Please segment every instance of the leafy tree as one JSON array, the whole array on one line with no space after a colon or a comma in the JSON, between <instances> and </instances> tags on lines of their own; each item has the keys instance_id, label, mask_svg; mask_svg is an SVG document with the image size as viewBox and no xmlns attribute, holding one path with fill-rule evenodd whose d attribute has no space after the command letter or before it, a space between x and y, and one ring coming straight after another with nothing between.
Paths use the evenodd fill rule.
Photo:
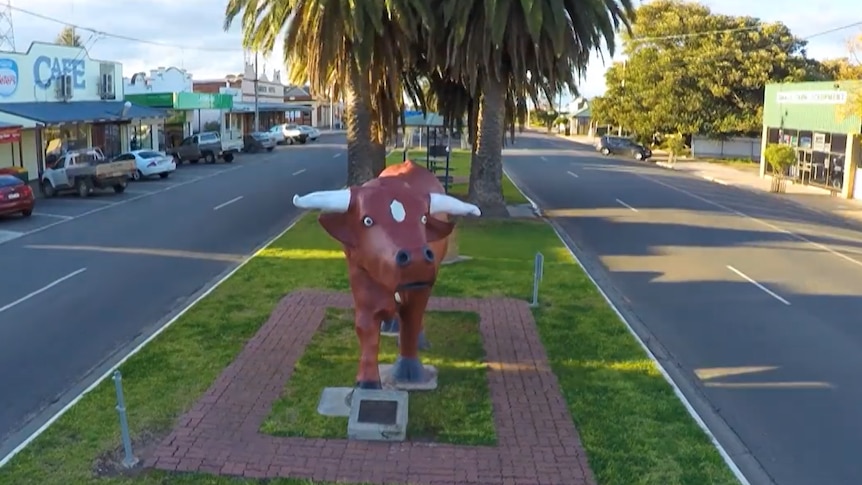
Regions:
<instances>
[{"instance_id":1,"label":"leafy tree","mask_svg":"<svg viewBox=\"0 0 862 485\"><path fill-rule=\"evenodd\" d=\"M310 83L312 90L319 92L329 91L345 99L348 151L347 185L361 184L374 177L384 166L385 144L396 131L404 106L405 71L415 63L422 28L431 16L426 2L422 0L380 0L372 2L345 2L337 0L230 0L226 8L224 29L229 29L235 19L240 18L245 47L266 54L271 53L277 40L282 39L289 80L298 84ZM408 82L406 86L409 93L416 96L414 85Z\"/></svg>"},{"instance_id":2,"label":"leafy tree","mask_svg":"<svg viewBox=\"0 0 862 485\"><path fill-rule=\"evenodd\" d=\"M433 0L431 10L437 15L429 38L428 55L432 69L463 85L474 103L472 117L478 126L469 186L469 199L489 215L507 215L502 192L502 153L504 134L507 122L512 126L524 99L529 96L535 100L540 93L550 98L565 87L575 94L578 76L583 74L591 51L600 49L604 41L612 51L617 28L628 23L628 16L632 11L631 0L574 1L544 0L502 0L493 2L478 0Z\"/></svg>"},{"instance_id":3,"label":"leafy tree","mask_svg":"<svg viewBox=\"0 0 862 485\"><path fill-rule=\"evenodd\" d=\"M65 26L60 32L56 38L55 41L56 44L75 47L83 47L83 43L81 38L76 32L76 28L69 26Z\"/></svg>"},{"instance_id":4,"label":"leafy tree","mask_svg":"<svg viewBox=\"0 0 862 485\"><path fill-rule=\"evenodd\" d=\"M765 23L756 18L715 14L702 4L677 0L657 0L638 7L631 35L624 35L624 49L627 59L610 67L606 74L607 91L601 99L592 101L592 114L598 120L622 126L643 136L657 132L716 135L753 134L760 132L764 87L768 82L787 82L818 79L823 75L821 67L806 56L804 40L796 37L782 23Z\"/></svg>"}]
</instances>

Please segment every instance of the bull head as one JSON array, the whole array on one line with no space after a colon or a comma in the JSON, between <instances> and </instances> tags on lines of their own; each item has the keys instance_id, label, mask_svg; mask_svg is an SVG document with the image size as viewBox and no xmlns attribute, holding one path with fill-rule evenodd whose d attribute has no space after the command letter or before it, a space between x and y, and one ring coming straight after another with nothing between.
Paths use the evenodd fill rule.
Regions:
<instances>
[{"instance_id":1,"label":"bull head","mask_svg":"<svg viewBox=\"0 0 862 485\"><path fill-rule=\"evenodd\" d=\"M454 224L447 220L448 216L481 215L480 208L445 194L418 192L406 184L391 178L379 179L368 185L339 190L314 192L303 196L294 196L293 201L295 207L322 211L318 221L327 232L345 246L349 262L362 268L387 290L404 289L412 285L433 284L440 259L445 251L445 239L453 230Z\"/></svg>"}]
</instances>

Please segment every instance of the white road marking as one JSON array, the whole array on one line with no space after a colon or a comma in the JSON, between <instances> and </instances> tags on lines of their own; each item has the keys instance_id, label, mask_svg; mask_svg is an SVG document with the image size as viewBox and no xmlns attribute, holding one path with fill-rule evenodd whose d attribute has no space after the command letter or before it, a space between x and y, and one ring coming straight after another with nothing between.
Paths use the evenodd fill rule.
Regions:
<instances>
[{"instance_id":1,"label":"white road marking","mask_svg":"<svg viewBox=\"0 0 862 485\"><path fill-rule=\"evenodd\" d=\"M229 271L211 286L204 291L186 306L122 358L113 366L95 380L77 396L63 407L4 457L0 458L0 469L31 443L85 396L110 376L117 369L177 321L187 312L231 277L271 244L289 231L298 222L300 214L288 227L262 245L235 267Z\"/></svg>"},{"instance_id":2,"label":"white road marking","mask_svg":"<svg viewBox=\"0 0 862 485\"><path fill-rule=\"evenodd\" d=\"M15 231L0 230L0 243L6 242L20 237L25 233L21 232Z\"/></svg>"},{"instance_id":3,"label":"white road marking","mask_svg":"<svg viewBox=\"0 0 862 485\"><path fill-rule=\"evenodd\" d=\"M305 172L306 172L306 168L305 170L304 168L297 171L292 174L294 176L296 176Z\"/></svg>"},{"instance_id":4,"label":"white road marking","mask_svg":"<svg viewBox=\"0 0 862 485\"><path fill-rule=\"evenodd\" d=\"M20 298L12 302L0 307L0 313L8 310L48 290L73 277L86 271L87 268L82 268L55 280L47 285Z\"/></svg>"},{"instance_id":5,"label":"white road marking","mask_svg":"<svg viewBox=\"0 0 862 485\"><path fill-rule=\"evenodd\" d=\"M157 191L136 190L128 190L128 189L124 191L125 194L136 195L148 195L156 192Z\"/></svg>"},{"instance_id":6,"label":"white road marking","mask_svg":"<svg viewBox=\"0 0 862 485\"><path fill-rule=\"evenodd\" d=\"M212 209L215 211L219 210L229 205L239 201L245 197L243 196L239 196L234 198L216 206Z\"/></svg>"},{"instance_id":7,"label":"white road marking","mask_svg":"<svg viewBox=\"0 0 862 485\"><path fill-rule=\"evenodd\" d=\"M33 212L33 215L37 216L55 218L64 220L68 220L73 218L73 216L54 214L39 212Z\"/></svg>"},{"instance_id":8,"label":"white road marking","mask_svg":"<svg viewBox=\"0 0 862 485\"><path fill-rule=\"evenodd\" d=\"M548 161L548 159L544 156L539 157L544 161Z\"/></svg>"},{"instance_id":9,"label":"white road marking","mask_svg":"<svg viewBox=\"0 0 862 485\"><path fill-rule=\"evenodd\" d=\"M341 156L341 153L337 153L331 158L337 158Z\"/></svg>"},{"instance_id":10,"label":"white road marking","mask_svg":"<svg viewBox=\"0 0 862 485\"><path fill-rule=\"evenodd\" d=\"M634 212L638 212L638 210L630 205L621 200L617 198L616 201L617 202L621 205L629 209Z\"/></svg>"},{"instance_id":11,"label":"white road marking","mask_svg":"<svg viewBox=\"0 0 862 485\"><path fill-rule=\"evenodd\" d=\"M727 265L727 269L728 269L742 278L755 286L775 299L786 305L791 305L791 303L785 299L756 281L731 265Z\"/></svg>"},{"instance_id":12,"label":"white road marking","mask_svg":"<svg viewBox=\"0 0 862 485\"><path fill-rule=\"evenodd\" d=\"M672 388L676 396L681 402L688 413L707 436L733 474L742 485L750 485L750 481L745 476L725 448L718 440L715 435L670 375L663 364L659 361L655 354L649 347L590 272L586 268L568 243L556 224L551 219L551 225L558 238L609 306L626 327L629 332L656 366L665 380ZM521 184L504 167L503 172L511 180L518 190L529 202L537 213L540 209L535 200L526 194L521 188ZM0 461L1 467L4 461Z\"/></svg>"},{"instance_id":13,"label":"white road marking","mask_svg":"<svg viewBox=\"0 0 862 485\"><path fill-rule=\"evenodd\" d=\"M803 236L789 230L780 227L776 225L734 209L691 192L640 174L634 173L637 176L676 191L684 194L730 213L753 221L779 232L790 236L800 241L827 252L842 259L858 266L862 267L862 261L855 259L832 248L823 244L813 241Z\"/></svg>"},{"instance_id":14,"label":"white road marking","mask_svg":"<svg viewBox=\"0 0 862 485\"><path fill-rule=\"evenodd\" d=\"M570 171L567 171L567 174L575 178L576 178L580 177L576 174Z\"/></svg>"},{"instance_id":15,"label":"white road marking","mask_svg":"<svg viewBox=\"0 0 862 485\"><path fill-rule=\"evenodd\" d=\"M73 220L106 210L110 208L129 203L138 200L179 187L192 184L207 179L226 173L244 168L243 164L227 169L218 171L189 180L149 193L143 195L139 195L115 202L109 202L105 201L102 206L91 209L68 219L62 219L35 229L21 233L21 236L26 236L43 231L55 226L66 223ZM0 244L7 242L0 238ZM92 200L90 199L78 199L81 200ZM94 201L98 203L103 201Z\"/></svg>"}]
</instances>

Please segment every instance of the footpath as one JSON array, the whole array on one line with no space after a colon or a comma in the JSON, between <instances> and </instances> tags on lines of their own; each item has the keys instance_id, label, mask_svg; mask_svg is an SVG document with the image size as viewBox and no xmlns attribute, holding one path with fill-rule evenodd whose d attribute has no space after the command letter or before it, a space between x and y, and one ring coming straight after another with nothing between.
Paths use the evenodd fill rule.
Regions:
<instances>
[{"instance_id":1,"label":"footpath","mask_svg":"<svg viewBox=\"0 0 862 485\"><path fill-rule=\"evenodd\" d=\"M807 209L838 216L858 222L862 220L862 201L842 198L834 195L828 190L816 187L787 182L785 194L770 194L771 176L761 178L757 172L719 163L709 162L683 158L670 165L666 160L666 155L657 150L657 158L656 165L663 168L683 172L719 184L757 192L764 193L790 201L800 205ZM593 146L594 138L585 136L570 136L556 135L562 138L581 144Z\"/></svg>"}]
</instances>

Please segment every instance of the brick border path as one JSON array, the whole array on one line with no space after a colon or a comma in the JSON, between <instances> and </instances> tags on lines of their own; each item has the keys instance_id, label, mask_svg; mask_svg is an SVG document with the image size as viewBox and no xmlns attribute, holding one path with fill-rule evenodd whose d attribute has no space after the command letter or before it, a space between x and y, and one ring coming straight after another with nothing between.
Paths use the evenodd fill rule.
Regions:
<instances>
[{"instance_id":1,"label":"brick border path","mask_svg":"<svg viewBox=\"0 0 862 485\"><path fill-rule=\"evenodd\" d=\"M285 296L264 325L163 442L148 461L148 465L165 470L263 478L290 477L335 482L389 484L466 484L595 485L579 438L539 338L528 303L511 299L476 299L432 298L428 311L468 311L478 313L488 364L487 376L499 444L495 447L476 447L413 442L393 443L277 437L259 433L258 429L280 395L302 353L323 320L327 307L352 308L352 300L348 294L302 290Z\"/></svg>"}]
</instances>

